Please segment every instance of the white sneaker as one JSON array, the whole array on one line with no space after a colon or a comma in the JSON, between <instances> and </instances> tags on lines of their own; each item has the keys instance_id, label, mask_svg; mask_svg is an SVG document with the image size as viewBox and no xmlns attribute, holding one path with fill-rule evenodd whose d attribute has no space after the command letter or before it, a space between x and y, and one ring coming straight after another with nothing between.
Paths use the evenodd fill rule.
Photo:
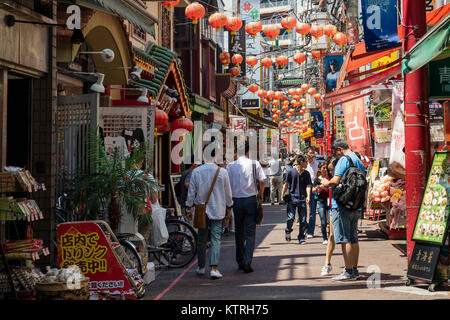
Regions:
<instances>
[{"instance_id":1,"label":"white sneaker","mask_svg":"<svg viewBox=\"0 0 450 320\"><path fill-rule=\"evenodd\" d=\"M321 271L321 275L324 276L329 275L332 269L332 266L330 265L324 265Z\"/></svg>"},{"instance_id":2,"label":"white sneaker","mask_svg":"<svg viewBox=\"0 0 450 320\"><path fill-rule=\"evenodd\" d=\"M220 271L216 269L215 271L213 270L211 270L210 274L211 278L215 279L219 279L223 277L223 276L220 272Z\"/></svg>"},{"instance_id":3,"label":"white sneaker","mask_svg":"<svg viewBox=\"0 0 450 320\"><path fill-rule=\"evenodd\" d=\"M313 235L308 234L307 237L309 239L313 238Z\"/></svg>"},{"instance_id":4,"label":"white sneaker","mask_svg":"<svg viewBox=\"0 0 450 320\"><path fill-rule=\"evenodd\" d=\"M337 281L345 281L352 280L352 275L346 271L345 272L345 268L344 271L342 273L335 277L330 280Z\"/></svg>"},{"instance_id":5,"label":"white sneaker","mask_svg":"<svg viewBox=\"0 0 450 320\"><path fill-rule=\"evenodd\" d=\"M325 239L322 243L323 245L327 245L328 243L327 239L326 241Z\"/></svg>"},{"instance_id":6,"label":"white sneaker","mask_svg":"<svg viewBox=\"0 0 450 320\"><path fill-rule=\"evenodd\" d=\"M205 273L205 268L197 268L196 273L199 275L204 275Z\"/></svg>"}]
</instances>

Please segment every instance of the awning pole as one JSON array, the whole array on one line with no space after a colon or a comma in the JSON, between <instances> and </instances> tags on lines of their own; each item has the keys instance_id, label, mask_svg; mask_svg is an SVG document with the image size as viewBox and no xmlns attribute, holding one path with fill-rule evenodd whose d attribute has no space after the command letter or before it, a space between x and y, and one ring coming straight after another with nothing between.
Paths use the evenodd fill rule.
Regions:
<instances>
[{"instance_id":1,"label":"awning pole","mask_svg":"<svg viewBox=\"0 0 450 320\"><path fill-rule=\"evenodd\" d=\"M426 178L428 174L430 165L430 138L429 125L427 121L429 111L428 108L428 81L425 66L412 73L404 75L404 98L405 114L413 116L405 116L405 161L406 181L405 185L406 195L407 253L409 263L415 243L411 240L426 184ZM409 51L412 46L426 33L426 22L425 1L407 0L403 0L402 8L403 12L402 16L404 29L404 53Z\"/></svg>"}]
</instances>

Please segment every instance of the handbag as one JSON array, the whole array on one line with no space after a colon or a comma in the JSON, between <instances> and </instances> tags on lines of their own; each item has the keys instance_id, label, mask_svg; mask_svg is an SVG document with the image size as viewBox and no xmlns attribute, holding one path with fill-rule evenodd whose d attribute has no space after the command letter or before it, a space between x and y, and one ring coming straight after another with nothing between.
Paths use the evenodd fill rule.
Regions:
<instances>
[{"instance_id":1,"label":"handbag","mask_svg":"<svg viewBox=\"0 0 450 320\"><path fill-rule=\"evenodd\" d=\"M255 220L256 220L256 224L258 225L262 224L264 216L264 212L262 204L258 199L258 190L256 176L256 164L253 163L252 165L253 169L253 173L254 181L257 197L257 208Z\"/></svg>"},{"instance_id":2,"label":"handbag","mask_svg":"<svg viewBox=\"0 0 450 320\"><path fill-rule=\"evenodd\" d=\"M195 205L194 223L194 227L200 229L206 229L206 207L212 192L219 173L220 171L220 166L217 170L211 186L208 193L205 203L206 204L200 205Z\"/></svg>"}]
</instances>

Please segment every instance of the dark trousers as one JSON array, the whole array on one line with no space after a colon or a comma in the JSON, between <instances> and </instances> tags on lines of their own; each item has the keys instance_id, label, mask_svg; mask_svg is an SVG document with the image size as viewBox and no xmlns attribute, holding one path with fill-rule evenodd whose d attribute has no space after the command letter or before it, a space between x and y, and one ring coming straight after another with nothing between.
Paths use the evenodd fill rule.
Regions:
<instances>
[{"instance_id":1,"label":"dark trousers","mask_svg":"<svg viewBox=\"0 0 450 320\"><path fill-rule=\"evenodd\" d=\"M257 205L256 196L245 198L233 198L233 208L235 228L236 259L237 263L242 266L251 264L255 245L256 223L256 217Z\"/></svg>"},{"instance_id":2,"label":"dark trousers","mask_svg":"<svg viewBox=\"0 0 450 320\"><path fill-rule=\"evenodd\" d=\"M300 224L299 232L298 236L298 240L301 240L305 238L305 233L307 229L307 223L306 219L307 211L305 202L293 202L292 200L287 203L287 214L286 227L285 232L290 234L293 230L293 224L295 220L296 210L298 213Z\"/></svg>"}]
</instances>

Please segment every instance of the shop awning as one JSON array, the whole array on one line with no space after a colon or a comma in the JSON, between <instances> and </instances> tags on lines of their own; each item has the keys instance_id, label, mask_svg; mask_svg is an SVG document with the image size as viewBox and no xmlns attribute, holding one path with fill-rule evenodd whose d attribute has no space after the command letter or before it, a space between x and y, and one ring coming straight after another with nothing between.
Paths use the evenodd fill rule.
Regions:
<instances>
[{"instance_id":1,"label":"shop awning","mask_svg":"<svg viewBox=\"0 0 450 320\"><path fill-rule=\"evenodd\" d=\"M401 71L400 65L397 65L382 72L376 74L364 79L353 83L347 86L326 95L325 94L324 102L327 104L350 97L351 95L355 95L359 94L362 90L366 89L374 85L380 84L388 80L393 77L397 76Z\"/></svg>"},{"instance_id":2,"label":"shop awning","mask_svg":"<svg viewBox=\"0 0 450 320\"><path fill-rule=\"evenodd\" d=\"M422 67L430 61L437 57L450 47L450 15L447 16L427 32L404 56L402 63L402 73L411 73Z\"/></svg>"},{"instance_id":3,"label":"shop awning","mask_svg":"<svg viewBox=\"0 0 450 320\"><path fill-rule=\"evenodd\" d=\"M154 24L158 22L157 17L151 15L138 1L128 0L76 0L76 4L90 8L96 10L101 11L118 16L127 20L131 23L137 27L142 28L146 32L155 37L155 29Z\"/></svg>"}]
</instances>

